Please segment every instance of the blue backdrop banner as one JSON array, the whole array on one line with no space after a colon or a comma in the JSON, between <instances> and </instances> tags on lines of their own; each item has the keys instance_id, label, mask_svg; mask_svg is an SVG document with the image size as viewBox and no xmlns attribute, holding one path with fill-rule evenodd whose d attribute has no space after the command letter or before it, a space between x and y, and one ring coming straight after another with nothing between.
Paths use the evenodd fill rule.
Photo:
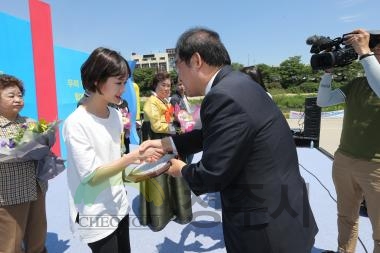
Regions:
<instances>
[{"instance_id":1,"label":"blue backdrop banner","mask_svg":"<svg viewBox=\"0 0 380 253\"><path fill-rule=\"evenodd\" d=\"M76 109L78 100L83 96L84 92L81 81L80 68L83 63L87 58L90 54L61 47L55 46L54 49L55 66L56 78L57 104L58 102L58 118L62 120L66 119L68 115ZM66 151L64 143L61 135L60 134L61 152L61 156L65 158L66 156ZM60 129L62 129L62 125L61 123Z\"/></svg>"},{"instance_id":2,"label":"blue backdrop banner","mask_svg":"<svg viewBox=\"0 0 380 253\"><path fill-rule=\"evenodd\" d=\"M13 75L23 81L26 92L24 98L25 106L20 115L22 115L37 119L38 115L37 108L36 91L33 59L32 36L30 26L30 22L0 12L0 29L1 33L0 46L0 73L4 73ZM57 46L54 46L54 57L56 84L56 90L58 113L58 119L64 121L68 115L76 109L77 103L84 93L83 87L81 82L80 67L90 54ZM139 144L139 137L136 130L136 118L137 104L135 92L132 79L129 79L126 85L126 89L123 98L127 100L131 114L132 127L130 139L132 144ZM66 155L65 144L60 133L61 155L64 159ZM129 61L132 73L135 66L135 61ZM61 123L60 129L63 127Z\"/></svg>"},{"instance_id":3,"label":"blue backdrop banner","mask_svg":"<svg viewBox=\"0 0 380 253\"><path fill-rule=\"evenodd\" d=\"M11 16L0 12L0 29L1 33L0 46L0 73L10 74L22 80L26 91L24 98L25 106L20 115L22 115L37 119L37 109L35 87L34 67L33 60L32 43L30 27L30 22Z\"/></svg>"}]
</instances>

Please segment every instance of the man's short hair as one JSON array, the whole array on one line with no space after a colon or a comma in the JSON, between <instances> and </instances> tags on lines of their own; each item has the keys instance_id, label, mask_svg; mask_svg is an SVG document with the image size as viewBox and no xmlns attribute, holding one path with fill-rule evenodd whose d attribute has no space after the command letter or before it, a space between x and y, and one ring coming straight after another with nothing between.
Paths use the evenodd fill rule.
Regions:
<instances>
[{"instance_id":1,"label":"man's short hair","mask_svg":"<svg viewBox=\"0 0 380 253\"><path fill-rule=\"evenodd\" d=\"M368 33L370 34L369 47L372 48L376 47L379 43L380 45L380 30L369 30Z\"/></svg>"},{"instance_id":2,"label":"man's short hair","mask_svg":"<svg viewBox=\"0 0 380 253\"><path fill-rule=\"evenodd\" d=\"M203 61L209 65L218 67L231 64L230 56L227 51L220 38L218 33L209 29L200 27L196 27L188 30L183 33L180 37L177 42L175 51L178 58L183 61L187 64L189 64L191 58L196 52L200 55Z\"/></svg>"}]
</instances>

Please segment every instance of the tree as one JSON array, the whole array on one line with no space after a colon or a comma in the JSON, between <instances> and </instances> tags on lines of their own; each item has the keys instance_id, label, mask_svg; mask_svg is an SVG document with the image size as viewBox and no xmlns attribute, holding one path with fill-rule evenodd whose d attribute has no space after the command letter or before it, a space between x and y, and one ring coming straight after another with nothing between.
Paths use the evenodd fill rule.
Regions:
<instances>
[{"instance_id":1,"label":"tree","mask_svg":"<svg viewBox=\"0 0 380 253\"><path fill-rule=\"evenodd\" d=\"M293 56L282 62L279 67L278 70L281 79L280 81L281 85L285 90L289 87L296 86L306 81L309 74L311 74L311 68L306 66L302 63L301 62L301 56Z\"/></svg>"},{"instance_id":2,"label":"tree","mask_svg":"<svg viewBox=\"0 0 380 253\"><path fill-rule=\"evenodd\" d=\"M264 84L269 84L273 82L272 77L273 73L277 72L275 68L265 64L256 64L257 68L261 71L262 77Z\"/></svg>"},{"instance_id":3,"label":"tree","mask_svg":"<svg viewBox=\"0 0 380 253\"><path fill-rule=\"evenodd\" d=\"M143 96L149 96L150 94L152 81L155 73L156 73L156 69L154 68L136 68L133 73L133 76L134 80L138 85L140 89L140 95Z\"/></svg>"},{"instance_id":4,"label":"tree","mask_svg":"<svg viewBox=\"0 0 380 253\"><path fill-rule=\"evenodd\" d=\"M235 70L239 70L245 66L239 63L231 63L232 69Z\"/></svg>"},{"instance_id":5,"label":"tree","mask_svg":"<svg viewBox=\"0 0 380 253\"><path fill-rule=\"evenodd\" d=\"M334 70L334 73L340 73L345 77L342 79L349 81L355 78L360 76L364 76L364 70L361 64L357 61L341 68L339 68L336 70Z\"/></svg>"},{"instance_id":6,"label":"tree","mask_svg":"<svg viewBox=\"0 0 380 253\"><path fill-rule=\"evenodd\" d=\"M152 82L153 78L157 71L155 68L138 68L134 70L133 74L134 80L138 85L140 89L140 92L141 96L150 96ZM169 72L169 73L172 84L172 91L174 91L174 84L176 84L177 80L177 75L176 71L173 70Z\"/></svg>"},{"instance_id":7,"label":"tree","mask_svg":"<svg viewBox=\"0 0 380 253\"><path fill-rule=\"evenodd\" d=\"M178 75L176 71L175 70L171 70L169 73L172 85L172 89L173 87L177 82L178 76Z\"/></svg>"}]
</instances>

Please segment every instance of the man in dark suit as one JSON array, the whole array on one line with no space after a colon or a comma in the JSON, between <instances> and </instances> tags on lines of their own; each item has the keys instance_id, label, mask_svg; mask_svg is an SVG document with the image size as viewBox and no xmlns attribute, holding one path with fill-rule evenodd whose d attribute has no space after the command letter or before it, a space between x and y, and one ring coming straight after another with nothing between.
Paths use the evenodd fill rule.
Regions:
<instances>
[{"instance_id":1,"label":"man in dark suit","mask_svg":"<svg viewBox=\"0 0 380 253\"><path fill-rule=\"evenodd\" d=\"M188 96L205 95L201 108L202 129L181 135L143 143L139 149L143 150L150 146L160 147L167 151L175 151L185 154L203 151L201 160L196 164L189 164L173 159L168 173L174 176L183 176L193 192L197 195L209 192L220 192L222 204L223 230L227 252L242 252L301 253L310 252L314 242L314 238L318 230L309 204L305 183L299 171L296 149L289 127L282 113L261 87L248 76L232 69L229 55L216 32L202 28L193 28L182 34L176 45L176 65L179 76L185 86Z\"/></svg>"}]
</instances>

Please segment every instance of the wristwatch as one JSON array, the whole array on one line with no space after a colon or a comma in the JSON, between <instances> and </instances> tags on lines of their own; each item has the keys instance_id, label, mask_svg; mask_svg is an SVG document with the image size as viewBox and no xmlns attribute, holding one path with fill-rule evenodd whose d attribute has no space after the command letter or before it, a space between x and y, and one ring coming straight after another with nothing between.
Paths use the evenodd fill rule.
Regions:
<instances>
[{"instance_id":1,"label":"wristwatch","mask_svg":"<svg viewBox=\"0 0 380 253\"><path fill-rule=\"evenodd\" d=\"M361 60L369 56L371 56L375 54L372 52L368 53L367 53L359 56L359 60Z\"/></svg>"}]
</instances>

